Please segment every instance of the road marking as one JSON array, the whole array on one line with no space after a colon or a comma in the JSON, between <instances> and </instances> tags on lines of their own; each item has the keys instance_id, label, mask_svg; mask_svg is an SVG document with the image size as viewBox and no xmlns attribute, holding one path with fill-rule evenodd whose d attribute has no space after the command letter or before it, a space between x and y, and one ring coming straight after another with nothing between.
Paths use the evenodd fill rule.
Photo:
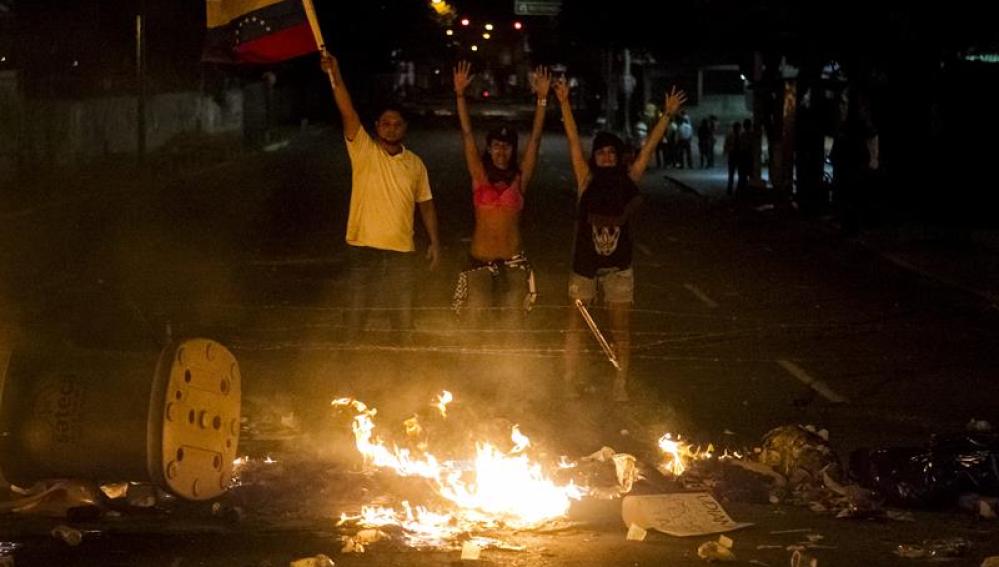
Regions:
<instances>
[{"instance_id":1,"label":"road marking","mask_svg":"<svg viewBox=\"0 0 999 567\"><path fill-rule=\"evenodd\" d=\"M687 283L682 286L690 292L707 306L710 308L717 308L718 304L697 287L692 284Z\"/></svg>"},{"instance_id":2,"label":"road marking","mask_svg":"<svg viewBox=\"0 0 999 567\"><path fill-rule=\"evenodd\" d=\"M835 403L848 403L849 400L836 392L824 382L811 376L803 369L791 361L784 359L776 359L777 364L787 371L790 374L823 396L829 401Z\"/></svg>"}]
</instances>

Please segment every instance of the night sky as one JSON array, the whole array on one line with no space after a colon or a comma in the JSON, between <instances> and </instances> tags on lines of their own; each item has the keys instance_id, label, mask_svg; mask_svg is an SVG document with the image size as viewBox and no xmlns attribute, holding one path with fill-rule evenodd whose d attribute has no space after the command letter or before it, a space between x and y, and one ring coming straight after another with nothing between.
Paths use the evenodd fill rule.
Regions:
<instances>
[{"instance_id":1,"label":"night sky","mask_svg":"<svg viewBox=\"0 0 999 567\"><path fill-rule=\"evenodd\" d=\"M561 18L523 18L539 59L571 61L589 47L628 46L647 49L661 58L694 62L744 56L755 48L781 50L796 54L821 52L841 57L860 56L881 59L933 56L969 49L987 50L996 47L996 33L971 2L963 1L942 11L929 7L879 5L850 1L819 11L799 3L772 0L747 3L734 0L700 0L683 4L621 0L611 3L565 1ZM203 2L154 0L36 0L14 4L15 24L3 24L7 40L16 37L9 64L18 62L29 83L61 83L81 74L88 84L79 88L112 91L127 88L134 66L134 15L144 4L148 27L148 52L151 88L165 90L198 84L205 10ZM376 73L389 67L393 50L401 49L407 58L418 60L451 60L439 22L426 0L340 2L317 0L316 5L331 49L352 54L347 65ZM513 20L513 1L454 0L457 14L504 23Z\"/></svg>"}]
</instances>

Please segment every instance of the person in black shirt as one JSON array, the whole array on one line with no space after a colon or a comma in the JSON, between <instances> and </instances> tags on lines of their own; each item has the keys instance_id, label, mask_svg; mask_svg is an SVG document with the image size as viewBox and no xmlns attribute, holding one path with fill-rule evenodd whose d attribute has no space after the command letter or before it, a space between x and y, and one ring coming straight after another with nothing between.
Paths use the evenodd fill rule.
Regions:
<instances>
[{"instance_id":1,"label":"person in black shirt","mask_svg":"<svg viewBox=\"0 0 999 567\"><path fill-rule=\"evenodd\" d=\"M600 294L609 311L611 331L620 368L613 384L614 401L628 402L627 382L630 359L630 312L633 301L634 281L632 262L631 218L641 203L638 184L656 147L666 132L668 124L686 101L686 94L674 87L665 97L664 112L650 133L635 160L628 166L623 158L624 144L616 135L601 131L594 137L590 159L585 158L571 106L568 86L563 78L556 82L554 89L560 104L577 186L577 217L573 251L572 271L569 281L570 308L569 331L566 336L565 375L566 395L575 398L580 348L585 330L584 324L574 305L576 299L591 304Z\"/></svg>"}]
</instances>

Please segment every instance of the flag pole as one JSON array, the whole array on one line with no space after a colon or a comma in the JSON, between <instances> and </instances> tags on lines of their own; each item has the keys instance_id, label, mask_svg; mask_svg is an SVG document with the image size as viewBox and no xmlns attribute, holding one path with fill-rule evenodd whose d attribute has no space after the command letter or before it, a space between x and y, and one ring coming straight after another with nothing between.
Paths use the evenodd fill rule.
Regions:
<instances>
[{"instance_id":1,"label":"flag pole","mask_svg":"<svg viewBox=\"0 0 999 567\"><path fill-rule=\"evenodd\" d=\"M312 0L302 0L305 13L316 43L322 55L326 55L327 52L319 23L318 17ZM333 77L329 76L331 87L335 90L335 85Z\"/></svg>"}]
</instances>

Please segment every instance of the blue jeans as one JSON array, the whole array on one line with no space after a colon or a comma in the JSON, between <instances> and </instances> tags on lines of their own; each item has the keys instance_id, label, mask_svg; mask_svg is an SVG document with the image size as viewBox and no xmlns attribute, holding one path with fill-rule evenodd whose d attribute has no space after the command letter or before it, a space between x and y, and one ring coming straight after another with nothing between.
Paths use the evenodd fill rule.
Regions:
<instances>
[{"instance_id":1,"label":"blue jeans","mask_svg":"<svg viewBox=\"0 0 999 567\"><path fill-rule=\"evenodd\" d=\"M348 276L350 300L346 321L351 330L363 330L369 312L382 310L387 312L392 329L410 330L414 328L412 312L415 281L415 253L390 251L366 247L348 246L349 272Z\"/></svg>"}]
</instances>

